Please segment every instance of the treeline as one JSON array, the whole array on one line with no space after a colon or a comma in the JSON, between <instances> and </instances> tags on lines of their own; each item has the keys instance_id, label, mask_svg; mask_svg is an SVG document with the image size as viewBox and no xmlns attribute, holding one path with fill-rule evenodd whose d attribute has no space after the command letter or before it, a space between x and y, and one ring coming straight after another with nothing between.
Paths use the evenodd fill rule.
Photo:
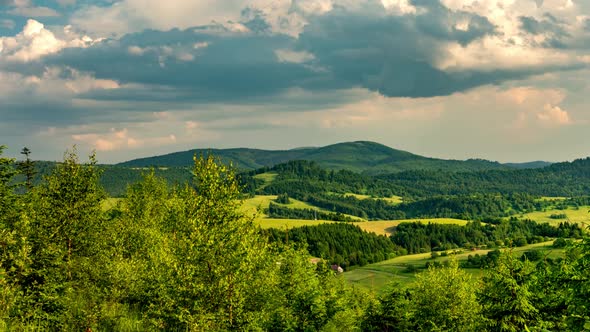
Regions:
<instances>
[{"instance_id":1,"label":"treeline","mask_svg":"<svg viewBox=\"0 0 590 332\"><path fill-rule=\"evenodd\" d=\"M503 194L518 193L526 193L539 196L564 196L568 197L590 195L590 158L576 160L572 162L560 163L538 169L508 170L493 170L473 172L458 172L423 170L414 170L377 176L377 179L385 180L393 185L404 188L411 196L422 196L427 193L435 195L463 195L471 193L499 193Z\"/></svg>"},{"instance_id":2,"label":"treeline","mask_svg":"<svg viewBox=\"0 0 590 332\"><path fill-rule=\"evenodd\" d=\"M525 193L536 196L559 196L570 197L590 195L590 157L572 162L560 163L537 169L503 170L490 170L471 172L438 171L430 170L413 170L374 176L356 173L344 170L336 171L323 169L318 164L308 161L294 161L250 172L251 175L271 171L279 174L276 181L275 186L282 186L281 182L291 180L310 182L321 182L329 191L342 193L346 191L379 196L389 196L393 194L413 199L443 195L467 195L475 193L488 194L502 194Z\"/></svg>"},{"instance_id":3,"label":"treeline","mask_svg":"<svg viewBox=\"0 0 590 332\"><path fill-rule=\"evenodd\" d=\"M122 197L126 194L127 186L142 180L144 174L153 168L137 168L106 165L95 165L100 174L99 181L101 185L107 194L112 197ZM165 179L169 186L183 186L191 181L192 175L189 168L183 167L172 167L160 168L156 167L152 169L158 177ZM32 184L37 185L41 184L44 178L54 172L59 163L55 162L39 161L34 161L34 175L32 179ZM20 174L15 176L14 183L22 183L25 179L24 175ZM20 193L24 192L21 187Z\"/></svg>"},{"instance_id":4,"label":"treeline","mask_svg":"<svg viewBox=\"0 0 590 332\"><path fill-rule=\"evenodd\" d=\"M419 274L416 282L409 290L393 285L380 296L347 285L344 279L335 276L324 263L312 264L308 253L292 248L295 230L289 230L289 245L281 232L273 244L239 209L240 186L233 172L210 158L196 160L190 185L175 189L152 173L128 187L125 197L114 207L106 211L102 208L106 195L99 182L100 173L92 156L88 164L81 164L72 152L38 185L26 186L19 195L16 190L24 185L13 180L17 172L13 160L2 157L0 148L0 330L23 331L403 331L584 331L590 324L590 237L574 243L560 242L567 246L565 258L551 262L542 260L537 264L516 258L504 251L481 279L475 280L452 260L449 266ZM360 235L354 226L337 223L338 230L301 232L301 242L313 237L322 251L351 242L349 256L379 259L379 246L383 255L393 244L388 238ZM322 242L332 231L340 234Z\"/></svg>"},{"instance_id":5,"label":"treeline","mask_svg":"<svg viewBox=\"0 0 590 332\"><path fill-rule=\"evenodd\" d=\"M395 227L390 237L393 243L411 253L420 253L453 249L458 248L466 248L483 247L492 248L500 246L521 246L545 241L549 238L581 238L583 233L581 228L576 224L565 222L561 223L556 227L546 223L539 223L529 220L514 220L502 221L495 225L476 222L470 222L465 226L431 223L425 224L420 222L412 223L402 223Z\"/></svg>"},{"instance_id":6,"label":"treeline","mask_svg":"<svg viewBox=\"0 0 590 332\"><path fill-rule=\"evenodd\" d=\"M285 244L289 243L297 245L303 245L311 255L325 260L331 264L338 264L344 269L357 265L362 266L372 263L382 261L398 254L398 248L385 236L369 233L352 224L340 223L336 224L322 224L315 226L306 226L287 230L269 229L261 231L268 237L271 242L277 242Z\"/></svg>"},{"instance_id":7,"label":"treeline","mask_svg":"<svg viewBox=\"0 0 590 332\"><path fill-rule=\"evenodd\" d=\"M329 211L351 215L370 220L391 220L415 218L453 218L473 220L489 220L508 217L518 213L525 213L550 207L565 208L569 206L580 206L589 203L588 195L559 201L539 200L539 196L529 193L537 191L517 186L520 180L509 191L499 187L488 190L473 181L494 181L506 172L548 172L539 170L525 170L458 173L447 173L423 171L411 171L393 174L389 176L372 177L347 171L328 171L313 162L303 161L294 161L287 163L250 172L244 175L244 179L250 179L250 190L257 185L253 175L271 171L278 175L272 183L262 186L258 185L254 193L272 195L285 194ZM379 198L358 199L345 193L366 193L375 197L388 197L393 194L404 196L404 204L394 205ZM461 190L445 190L447 186L457 187ZM585 164L582 160L574 165ZM535 187L535 182L530 182L531 186ZM568 178L567 171L563 177ZM560 179L559 186L564 185ZM512 182L511 174L508 179Z\"/></svg>"},{"instance_id":8,"label":"treeline","mask_svg":"<svg viewBox=\"0 0 590 332\"><path fill-rule=\"evenodd\" d=\"M460 269L457 261L451 260L449 265L438 268L429 268L427 272L418 275L414 287L408 290L392 285L368 310L362 325L362 331L544 331L586 331L590 323L588 314L590 289L590 272L587 261L590 256L590 240L586 239L581 243L573 247L562 261L540 260L537 264L525 259L519 259L509 251L493 251L479 260L472 259L473 264L480 264L482 260L490 263L490 267L483 272L483 277L475 280L465 271Z\"/></svg>"},{"instance_id":9,"label":"treeline","mask_svg":"<svg viewBox=\"0 0 590 332\"><path fill-rule=\"evenodd\" d=\"M211 158L196 160L190 185L174 188L152 172L145 174L142 180L129 186L123 199L114 207L105 212L103 205L107 196L100 185L100 170L92 156L88 164L80 164L75 153L69 153L40 184L25 188L13 179L17 173L13 160L0 157L0 330L17 331L221 331L330 330L336 328L357 329L369 298L355 291L323 264L312 265L308 253L268 241L240 210L240 187L233 172Z\"/></svg>"},{"instance_id":10,"label":"treeline","mask_svg":"<svg viewBox=\"0 0 590 332\"><path fill-rule=\"evenodd\" d=\"M339 212L335 213L331 213L309 209L302 209L290 208L277 204L270 202L268 210L266 212L270 218L287 219L319 220L337 221L341 221L352 222L357 220L347 216Z\"/></svg>"},{"instance_id":11,"label":"treeline","mask_svg":"<svg viewBox=\"0 0 590 332\"><path fill-rule=\"evenodd\" d=\"M307 186L305 182L298 181L290 182L288 186L280 187L283 192L287 192L289 196L306 202L310 204L327 210L355 216L370 220L391 220L425 218L453 218L471 220L488 220L511 216L517 213L524 213L539 210L550 205L550 202L538 200L533 196L526 194L511 194L507 195L487 194L475 194L460 196L438 196L394 205L383 199L359 199L350 195L322 192L322 185ZM281 192L271 184L263 190L267 194L276 194Z\"/></svg>"},{"instance_id":12,"label":"treeline","mask_svg":"<svg viewBox=\"0 0 590 332\"><path fill-rule=\"evenodd\" d=\"M535 196L556 196L573 197L590 195L590 158L567 163L561 163L538 169L502 170L490 170L470 172L419 170L413 170L374 176L357 173L347 170L328 170L311 161L298 160L246 172L240 174L240 182L244 188L243 192L250 194L278 194L290 190L308 193L327 192L344 194L348 192L368 194L377 197L402 196L408 201L440 196L467 196L475 193L505 195L519 193L525 193ZM102 165L101 183L112 197L124 196L126 185L140 180L142 170L129 167ZM190 170L184 167L171 167L169 168L156 168L156 173L167 180L169 184L184 184L191 178ZM273 171L279 175L271 185L261 189L262 182L254 179L254 175ZM35 183L40 183L42 176L50 173L56 164L49 162L36 162L38 176Z\"/></svg>"}]
</instances>

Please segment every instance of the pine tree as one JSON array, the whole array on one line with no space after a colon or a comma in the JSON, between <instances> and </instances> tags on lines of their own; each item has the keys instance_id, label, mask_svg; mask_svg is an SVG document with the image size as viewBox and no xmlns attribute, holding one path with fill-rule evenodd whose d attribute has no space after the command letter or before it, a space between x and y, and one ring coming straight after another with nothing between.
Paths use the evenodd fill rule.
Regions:
<instances>
[{"instance_id":1,"label":"pine tree","mask_svg":"<svg viewBox=\"0 0 590 332\"><path fill-rule=\"evenodd\" d=\"M24 147L20 153L25 156L25 161L19 161L17 164L18 169L21 174L25 175L25 185L27 190L31 190L33 186L33 180L36 173L35 164L30 158L31 151L28 147Z\"/></svg>"},{"instance_id":2,"label":"pine tree","mask_svg":"<svg viewBox=\"0 0 590 332\"><path fill-rule=\"evenodd\" d=\"M510 332L525 331L532 327L536 326L538 322L538 310L534 305L534 295L531 291L531 287L534 283L534 265L527 261L522 261L513 256L512 252L504 252L499 258L495 266L486 273L483 280L484 284L478 295L479 301L483 306L483 314L489 321L489 331L495 331Z\"/></svg>"}]
</instances>

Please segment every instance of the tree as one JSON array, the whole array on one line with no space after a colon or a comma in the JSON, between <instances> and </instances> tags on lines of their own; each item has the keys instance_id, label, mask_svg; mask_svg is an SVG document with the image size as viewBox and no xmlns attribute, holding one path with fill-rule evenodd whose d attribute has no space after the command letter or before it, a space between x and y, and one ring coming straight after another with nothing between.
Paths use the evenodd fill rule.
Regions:
<instances>
[{"instance_id":1,"label":"tree","mask_svg":"<svg viewBox=\"0 0 590 332\"><path fill-rule=\"evenodd\" d=\"M279 195L278 196L276 200L274 200L278 203L283 204L290 204L291 202L288 194L284 193Z\"/></svg>"},{"instance_id":2,"label":"tree","mask_svg":"<svg viewBox=\"0 0 590 332\"><path fill-rule=\"evenodd\" d=\"M14 159L2 157L2 154L6 146L0 144L0 229L3 225L1 224L4 223L13 215L15 207L14 202L16 198L13 192L15 186L12 182L13 178L16 173L14 166Z\"/></svg>"},{"instance_id":3,"label":"tree","mask_svg":"<svg viewBox=\"0 0 590 332\"><path fill-rule=\"evenodd\" d=\"M369 307L362 326L362 331L396 332L411 331L416 329L414 322L414 311L411 302L411 292L400 287L399 283L391 283L377 301L373 302Z\"/></svg>"},{"instance_id":4,"label":"tree","mask_svg":"<svg viewBox=\"0 0 590 332\"><path fill-rule=\"evenodd\" d=\"M19 172L25 176L25 185L27 190L31 190L33 186L33 180L36 173L35 167L35 163L30 159L30 155L31 151L28 147L24 147L20 153L25 156L25 160L17 163L18 168Z\"/></svg>"},{"instance_id":5,"label":"tree","mask_svg":"<svg viewBox=\"0 0 590 332\"><path fill-rule=\"evenodd\" d=\"M427 272L418 275L412 297L412 304L415 313L414 317L417 329L423 331L475 331L480 330L482 326L481 307L477 300L476 295L477 286L469 274L459 267L458 262L454 259L449 261L449 265L441 268L429 268Z\"/></svg>"},{"instance_id":6,"label":"tree","mask_svg":"<svg viewBox=\"0 0 590 332\"><path fill-rule=\"evenodd\" d=\"M169 209L174 221L169 241L170 256L157 262L158 277L167 287L160 287L154 304L158 312L152 312L166 329L227 330L244 329L265 317L264 311L271 311L267 307L272 286L266 278L272 282L272 268L276 264L270 258L267 244L258 233L251 220L240 209L240 187L232 169L220 163L212 156L194 158L195 162L193 170L194 180L191 186L187 186L172 196Z\"/></svg>"},{"instance_id":7,"label":"tree","mask_svg":"<svg viewBox=\"0 0 590 332\"><path fill-rule=\"evenodd\" d=\"M565 267L565 272L560 283L568 287L563 291L562 296L566 295L568 310L568 327L573 330L590 330L590 237L586 236L581 242L576 244L569 248L567 256L568 263Z\"/></svg>"},{"instance_id":8,"label":"tree","mask_svg":"<svg viewBox=\"0 0 590 332\"><path fill-rule=\"evenodd\" d=\"M504 331L509 332L524 331L534 326L538 323L538 310L534 305L534 295L530 288L534 283L534 265L528 261L522 261L513 256L512 252L504 252L500 256L495 266L486 272L483 281L483 287L478 294L479 301L483 306L483 314L489 321L489 329L492 331Z\"/></svg>"},{"instance_id":9,"label":"tree","mask_svg":"<svg viewBox=\"0 0 590 332\"><path fill-rule=\"evenodd\" d=\"M96 319L97 312L103 290L100 283L94 281L103 279L104 269L100 267L104 260L100 255L105 253L104 242L101 237L105 234L101 204L106 195L98 183L99 175L94 154L90 156L88 164L80 164L75 148L65 153L63 162L58 164L52 173L44 179L44 183L31 190L31 203L26 216L30 221L29 234L21 234L30 238L31 264L33 272L29 277L21 281L21 285L36 304L29 308L41 308L44 313L35 312L36 320L45 315L44 321L50 329L84 329L90 327Z\"/></svg>"}]
</instances>

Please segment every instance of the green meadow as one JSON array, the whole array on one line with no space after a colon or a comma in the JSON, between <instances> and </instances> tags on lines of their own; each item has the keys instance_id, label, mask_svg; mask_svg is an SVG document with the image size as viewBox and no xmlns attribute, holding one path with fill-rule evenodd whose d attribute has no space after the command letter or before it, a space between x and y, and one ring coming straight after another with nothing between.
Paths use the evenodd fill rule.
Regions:
<instances>
[{"instance_id":1,"label":"green meadow","mask_svg":"<svg viewBox=\"0 0 590 332\"><path fill-rule=\"evenodd\" d=\"M519 217L522 219L530 219L539 222L545 222L553 225L557 225L562 222L567 221L578 224L581 226L586 226L590 225L590 206L581 206L578 208L570 207L564 210L558 209L554 209L543 211L537 211L520 215ZM564 219L555 219L551 218L551 215L559 215L564 214L568 217Z\"/></svg>"},{"instance_id":2,"label":"green meadow","mask_svg":"<svg viewBox=\"0 0 590 332\"><path fill-rule=\"evenodd\" d=\"M372 232L381 235L390 235L393 231L394 227L404 222L421 222L426 224L429 223L452 224L459 225L463 226L467 224L467 221L458 219L448 218L431 218L427 219L408 219L385 221L373 221L358 223L357 224L360 228L368 232Z\"/></svg>"},{"instance_id":3,"label":"green meadow","mask_svg":"<svg viewBox=\"0 0 590 332\"><path fill-rule=\"evenodd\" d=\"M389 197L374 197L369 195L361 194L350 193L346 193L345 196L351 196L361 200L364 199L374 198L375 199L381 199L395 205L397 204L401 204L403 202L403 198L400 196L393 195Z\"/></svg>"},{"instance_id":4,"label":"green meadow","mask_svg":"<svg viewBox=\"0 0 590 332\"><path fill-rule=\"evenodd\" d=\"M457 249L446 251L450 255L443 257L431 258L431 253L426 253L401 256L377 263L355 268L343 274L344 278L351 283L360 287L378 292L382 291L389 283L396 282L410 287L412 283L416 278L416 274L425 270L424 268L427 262L445 262L452 258L462 261L467 260L468 256L477 254L482 255L486 255L490 250L472 250ZM523 252L533 250L543 250L545 255L552 258L563 256L563 249L556 249L552 248L553 241L549 241L505 250L511 250L519 257ZM466 268L465 270L477 278L483 274L483 269ZM409 272L408 266L410 265L417 269L416 272Z\"/></svg>"}]
</instances>

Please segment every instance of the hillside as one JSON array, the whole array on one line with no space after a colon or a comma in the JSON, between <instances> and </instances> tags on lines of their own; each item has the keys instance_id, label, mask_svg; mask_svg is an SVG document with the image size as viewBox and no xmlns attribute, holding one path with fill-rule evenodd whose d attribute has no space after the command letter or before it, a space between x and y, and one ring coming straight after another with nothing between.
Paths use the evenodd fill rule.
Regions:
<instances>
[{"instance_id":1,"label":"hillside","mask_svg":"<svg viewBox=\"0 0 590 332\"><path fill-rule=\"evenodd\" d=\"M240 148L230 149L197 149L163 155L132 160L118 164L118 166L133 167L147 167L151 166L172 167L191 166L193 155L210 154L218 156L225 162L231 161L239 170L250 170L263 167L269 167L292 160L307 160L314 161L323 167L334 169L344 169L371 174L388 173L417 169L457 171L471 171L505 169L511 169L511 167L495 162L479 159L472 159L465 161L430 158L391 148L381 144L365 141L340 143L318 148L298 148L290 150L267 150Z\"/></svg>"}]
</instances>

